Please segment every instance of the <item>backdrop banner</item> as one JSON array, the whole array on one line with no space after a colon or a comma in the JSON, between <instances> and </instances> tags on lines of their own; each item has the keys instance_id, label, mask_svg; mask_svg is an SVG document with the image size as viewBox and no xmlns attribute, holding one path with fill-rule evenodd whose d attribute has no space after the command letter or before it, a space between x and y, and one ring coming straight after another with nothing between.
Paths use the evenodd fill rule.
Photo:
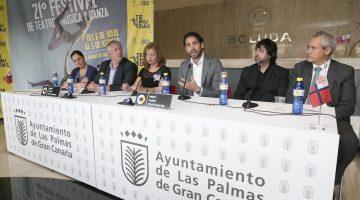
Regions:
<instances>
[{"instance_id":1,"label":"backdrop banner","mask_svg":"<svg viewBox=\"0 0 360 200\"><path fill-rule=\"evenodd\" d=\"M153 1L133 0L30 0L23 0L13 1L7 0L10 37L10 50L13 60L14 90L21 90L49 84L54 70L62 78L75 67L70 58L71 51L78 50L83 52L88 63L93 66L96 66L108 58L106 46L110 40L117 40L121 42L123 47L124 57L128 57L138 63L139 58L134 56L149 42L153 40ZM129 39L143 42L128 44ZM146 27L146 34L143 33L142 27ZM142 10L147 11L139 15L138 13ZM129 27L129 20L134 24ZM130 27L132 31L127 31Z\"/></svg>"},{"instance_id":2,"label":"backdrop banner","mask_svg":"<svg viewBox=\"0 0 360 200\"><path fill-rule=\"evenodd\" d=\"M12 89L12 77L11 68L12 66L10 56L9 35L9 29L7 15L7 11L6 0L0 0L0 91L2 92L7 91L11 91ZM0 118L3 118L3 114L2 109L0 104Z\"/></svg>"}]
</instances>

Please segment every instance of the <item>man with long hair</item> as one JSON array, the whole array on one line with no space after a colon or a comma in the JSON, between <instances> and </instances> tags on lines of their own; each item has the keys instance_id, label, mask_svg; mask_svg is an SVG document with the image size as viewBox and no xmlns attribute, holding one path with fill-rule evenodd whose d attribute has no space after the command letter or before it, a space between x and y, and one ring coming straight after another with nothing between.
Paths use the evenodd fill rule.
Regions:
<instances>
[{"instance_id":1,"label":"man with long hair","mask_svg":"<svg viewBox=\"0 0 360 200\"><path fill-rule=\"evenodd\" d=\"M286 96L287 89L289 78L289 71L286 69L277 65L276 63L277 55L277 44L268 38L265 39L263 39L256 43L255 52L255 64L244 68L241 74L240 80L236 90L234 94L234 98L239 99L248 99L256 101L262 101L273 102L275 101L274 96Z\"/></svg>"}]
</instances>

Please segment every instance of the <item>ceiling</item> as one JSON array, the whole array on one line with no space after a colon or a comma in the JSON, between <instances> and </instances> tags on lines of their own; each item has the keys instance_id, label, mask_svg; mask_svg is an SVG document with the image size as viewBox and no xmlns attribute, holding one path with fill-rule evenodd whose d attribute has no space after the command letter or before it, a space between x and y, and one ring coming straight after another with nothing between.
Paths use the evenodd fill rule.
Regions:
<instances>
[{"instance_id":1,"label":"ceiling","mask_svg":"<svg viewBox=\"0 0 360 200\"><path fill-rule=\"evenodd\" d=\"M234 1L232 0L155 0L155 11L160 11L173 9L186 7L202 5L207 4L218 3L228 1Z\"/></svg>"}]
</instances>

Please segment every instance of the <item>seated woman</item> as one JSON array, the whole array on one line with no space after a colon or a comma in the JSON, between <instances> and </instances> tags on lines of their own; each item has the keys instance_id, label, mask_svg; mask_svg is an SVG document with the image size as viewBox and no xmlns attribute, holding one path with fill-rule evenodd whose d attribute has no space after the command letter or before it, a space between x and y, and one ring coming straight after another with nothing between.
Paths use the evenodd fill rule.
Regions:
<instances>
[{"instance_id":1,"label":"seated woman","mask_svg":"<svg viewBox=\"0 0 360 200\"><path fill-rule=\"evenodd\" d=\"M171 73L169 68L165 66L166 61L159 47L156 43L152 42L145 46L143 53L144 53L144 57L143 61L144 63L144 67L139 73L135 83L131 86L131 90L139 92L160 93L162 90L162 86L161 81L165 73L167 73L170 80L171 80Z\"/></svg>"},{"instance_id":2,"label":"seated woman","mask_svg":"<svg viewBox=\"0 0 360 200\"><path fill-rule=\"evenodd\" d=\"M74 82L74 88L84 88L87 83L93 81L97 74L98 73L96 68L87 64L84 57L83 53L80 51L76 50L71 53L71 58L73 62L76 66L71 72L71 77L73 78ZM67 82L64 82L63 87L67 89Z\"/></svg>"}]
</instances>

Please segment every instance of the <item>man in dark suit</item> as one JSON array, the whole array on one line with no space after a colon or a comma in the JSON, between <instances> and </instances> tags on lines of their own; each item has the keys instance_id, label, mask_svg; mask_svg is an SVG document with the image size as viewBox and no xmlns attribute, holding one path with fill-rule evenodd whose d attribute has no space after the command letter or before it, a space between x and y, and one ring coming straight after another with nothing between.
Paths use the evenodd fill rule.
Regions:
<instances>
[{"instance_id":1,"label":"man in dark suit","mask_svg":"<svg viewBox=\"0 0 360 200\"><path fill-rule=\"evenodd\" d=\"M107 46L108 54L111 59L102 62L99 67L99 74L95 77L95 81L88 86L88 90L94 91L98 91L98 87L100 75L102 71L106 80L106 91L116 91L123 90L129 86L127 85L131 85L135 82L137 75L137 71L138 69L135 63L131 62L127 58L123 57L122 46L119 41L113 40Z\"/></svg>"},{"instance_id":2,"label":"man in dark suit","mask_svg":"<svg viewBox=\"0 0 360 200\"><path fill-rule=\"evenodd\" d=\"M199 33L194 32L190 32L185 34L183 41L185 48L186 53L191 57L183 61L180 66L178 74L178 79L180 86L177 93L182 94L184 87L185 89L185 94L198 96L205 97L219 97L220 91L219 85L220 83L220 72L224 70L222 64L218 58L212 58L205 54L204 49L204 42L202 38ZM186 75L187 73L187 79L185 85L183 85L185 81Z\"/></svg>"},{"instance_id":3,"label":"man in dark suit","mask_svg":"<svg viewBox=\"0 0 360 200\"><path fill-rule=\"evenodd\" d=\"M234 94L234 99L249 99L257 101L264 101L273 102L275 101L274 96L286 96L286 94L289 78L289 71L286 69L277 65L276 66L277 52L277 44L268 38L262 40L257 43L255 49L255 61L256 63L243 69L238 86Z\"/></svg>"},{"instance_id":4,"label":"man in dark suit","mask_svg":"<svg viewBox=\"0 0 360 200\"><path fill-rule=\"evenodd\" d=\"M292 102L292 90L297 77L303 77L305 93L304 95L305 103L308 96L313 75L317 73L321 76L326 77L329 85L332 102L327 105L335 108L338 131L340 137L335 180L335 185L339 185L341 183L341 179L347 166L351 163L356 154L359 141L352 128L350 121L350 116L354 113L356 101L354 77L354 68L331 59L331 54L335 51L336 43L334 36L323 31L319 31L312 36L307 46L307 60L296 64L290 79L286 102ZM316 73L315 70L321 70Z\"/></svg>"}]
</instances>

